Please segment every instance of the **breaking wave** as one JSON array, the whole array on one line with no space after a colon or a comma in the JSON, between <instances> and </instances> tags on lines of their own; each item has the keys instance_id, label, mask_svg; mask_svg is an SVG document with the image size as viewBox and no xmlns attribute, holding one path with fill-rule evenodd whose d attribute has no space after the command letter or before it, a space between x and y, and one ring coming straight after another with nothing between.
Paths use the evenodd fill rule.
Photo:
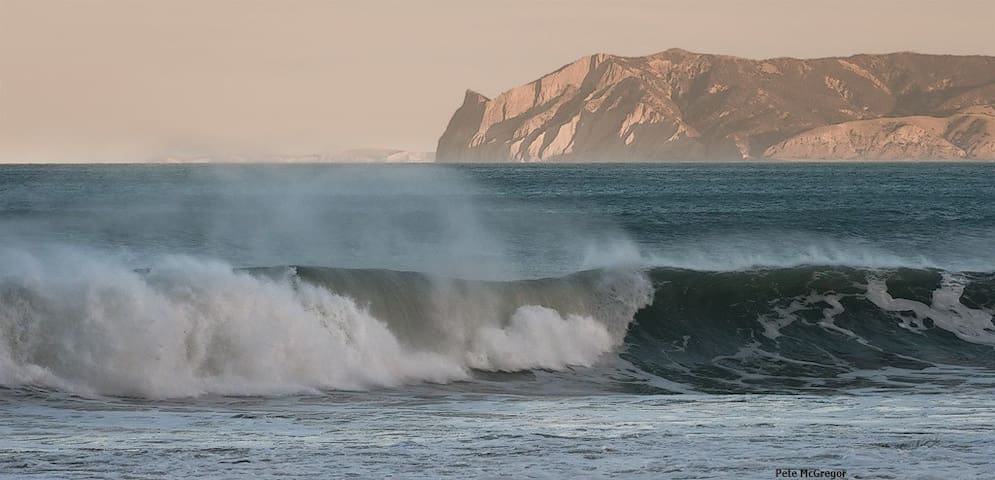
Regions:
<instances>
[{"instance_id":1,"label":"breaking wave","mask_svg":"<svg viewBox=\"0 0 995 480\"><path fill-rule=\"evenodd\" d=\"M661 268L650 271L655 292L652 304L638 312L630 328L622 357L643 371L672 382L666 388L674 391L673 385L699 392L764 392L785 393L846 390L970 386L995 386L995 273L956 273L926 269L872 269L830 266L803 266L758 270L711 272Z\"/></svg>"},{"instance_id":2,"label":"breaking wave","mask_svg":"<svg viewBox=\"0 0 995 480\"><path fill-rule=\"evenodd\" d=\"M995 387L995 274L916 268L863 268L839 266L798 266L726 271L705 271L663 267L647 269L597 269L555 278L507 281L463 280L416 272L295 266L238 269L221 262L173 256L139 270L107 257L75 253L50 256L6 255L0 279L0 384L60 389L86 395L115 395L159 398L222 394L247 395L369 389L419 383L473 382L488 372L553 372L561 376L586 375L602 390L665 392L799 392L936 387Z\"/></svg>"},{"instance_id":3,"label":"breaking wave","mask_svg":"<svg viewBox=\"0 0 995 480\"><path fill-rule=\"evenodd\" d=\"M295 267L237 270L225 264L177 257L137 271L108 259L70 255L65 258L7 257L6 272L0 279L0 382L4 385L35 385L83 393L161 398L212 394L271 394L339 389L364 389L420 382L441 383L469 379L474 371L512 371L590 366L622 342L627 326L637 309L650 301L649 281L639 272L593 272L560 279L513 282L471 282L406 272Z\"/></svg>"}]
</instances>

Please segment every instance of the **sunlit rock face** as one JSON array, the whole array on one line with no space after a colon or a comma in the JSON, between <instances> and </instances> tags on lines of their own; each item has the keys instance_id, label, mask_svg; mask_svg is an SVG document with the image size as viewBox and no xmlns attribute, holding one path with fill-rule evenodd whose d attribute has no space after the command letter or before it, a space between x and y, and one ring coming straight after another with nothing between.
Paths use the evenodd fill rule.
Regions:
<instances>
[{"instance_id":1,"label":"sunlit rock face","mask_svg":"<svg viewBox=\"0 0 995 480\"><path fill-rule=\"evenodd\" d=\"M468 90L463 104L454 114L438 143L437 160L446 162L723 161L749 159L849 159L888 160L995 159L995 57L931 55L905 53L814 59L783 58L760 60L695 53L674 49L643 57L624 57L602 54L584 57L532 82L507 91L492 99Z\"/></svg>"}]
</instances>

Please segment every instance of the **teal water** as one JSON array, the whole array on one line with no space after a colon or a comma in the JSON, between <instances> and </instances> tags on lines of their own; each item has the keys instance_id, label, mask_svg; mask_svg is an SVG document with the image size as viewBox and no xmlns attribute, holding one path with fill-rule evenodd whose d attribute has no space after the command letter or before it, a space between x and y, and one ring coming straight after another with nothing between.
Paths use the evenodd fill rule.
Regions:
<instances>
[{"instance_id":1,"label":"teal water","mask_svg":"<svg viewBox=\"0 0 995 480\"><path fill-rule=\"evenodd\" d=\"M517 275L542 276L583 268L585 255L643 256L671 266L720 270L754 265L812 263L919 266L988 271L995 265L995 187L990 164L684 164L664 165L335 166L331 165L245 166L170 165L0 166L0 212L5 242L59 242L142 254L165 253L212 256L240 266L303 264L423 270L467 269L460 261L489 261L521 271Z\"/></svg>"}]
</instances>

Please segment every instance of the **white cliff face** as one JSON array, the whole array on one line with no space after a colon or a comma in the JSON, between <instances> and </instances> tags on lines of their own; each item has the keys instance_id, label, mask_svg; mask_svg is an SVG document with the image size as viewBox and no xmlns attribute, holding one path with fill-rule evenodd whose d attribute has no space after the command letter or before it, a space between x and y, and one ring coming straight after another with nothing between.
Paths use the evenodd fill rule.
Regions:
<instances>
[{"instance_id":1,"label":"white cliff face","mask_svg":"<svg viewBox=\"0 0 995 480\"><path fill-rule=\"evenodd\" d=\"M506 154L511 160L522 162L542 161L558 156L567 155L573 151L574 140L582 111L572 112L568 117L561 114L569 110L569 103L578 101L578 97L590 99L592 92L587 91L592 85L584 82L596 82L599 74L620 80L625 73L613 68L599 71L609 57L605 55L593 55L579 60L535 81L508 91L485 103L481 120L467 145L476 147L499 141L508 148Z\"/></svg>"},{"instance_id":2,"label":"white cliff face","mask_svg":"<svg viewBox=\"0 0 995 480\"><path fill-rule=\"evenodd\" d=\"M967 115L975 126L952 137L945 126L966 115L964 109L995 104L995 58L939 56L910 54L860 55L843 59L772 59L761 61L669 50L652 56L630 58L601 54L585 57L537 80L504 92L492 100L470 90L440 139L437 154L439 161L499 162L719 160L758 158L991 158L990 137L974 133L989 127L985 116ZM899 124L873 120L900 116ZM928 115L947 118L947 123L929 121Z\"/></svg>"}]
</instances>

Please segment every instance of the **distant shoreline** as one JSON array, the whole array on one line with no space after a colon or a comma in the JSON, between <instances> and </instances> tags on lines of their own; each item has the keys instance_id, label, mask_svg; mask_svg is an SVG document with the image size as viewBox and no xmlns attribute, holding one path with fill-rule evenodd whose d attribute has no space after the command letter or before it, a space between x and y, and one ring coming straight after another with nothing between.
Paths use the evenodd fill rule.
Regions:
<instances>
[{"instance_id":1,"label":"distant shoreline","mask_svg":"<svg viewBox=\"0 0 995 480\"><path fill-rule=\"evenodd\" d=\"M724 160L710 161L692 160L684 161L672 160L655 162L651 161L645 162L523 162L268 162L264 161L252 162L78 162L0 162L0 167L13 166L183 166L284 166L304 165L381 166L411 166L422 165L445 166L451 165L458 166L474 165L489 166L527 166L588 165L608 166L631 165L717 165L796 164L884 164L903 165L926 164L934 165L955 164L995 164L995 160L979 159L947 160L835 160L801 159L784 160L768 159L751 159L749 160Z\"/></svg>"}]
</instances>

